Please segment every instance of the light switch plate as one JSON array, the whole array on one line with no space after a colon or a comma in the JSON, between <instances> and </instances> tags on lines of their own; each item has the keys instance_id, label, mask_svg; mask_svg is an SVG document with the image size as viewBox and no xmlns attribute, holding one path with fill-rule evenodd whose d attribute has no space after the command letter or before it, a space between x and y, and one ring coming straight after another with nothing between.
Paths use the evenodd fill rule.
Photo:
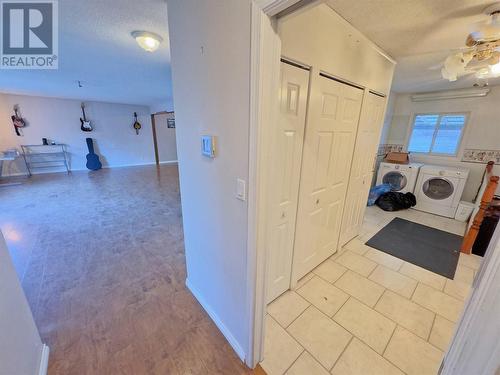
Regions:
<instances>
[{"instance_id":1,"label":"light switch plate","mask_svg":"<svg viewBox=\"0 0 500 375\"><path fill-rule=\"evenodd\" d=\"M203 135L201 138L201 147L202 155L212 158L215 158L215 137L208 135Z\"/></svg>"},{"instance_id":2,"label":"light switch plate","mask_svg":"<svg viewBox=\"0 0 500 375\"><path fill-rule=\"evenodd\" d=\"M246 201L246 181L242 179L237 179L237 191L236 195L237 199L244 201Z\"/></svg>"}]
</instances>

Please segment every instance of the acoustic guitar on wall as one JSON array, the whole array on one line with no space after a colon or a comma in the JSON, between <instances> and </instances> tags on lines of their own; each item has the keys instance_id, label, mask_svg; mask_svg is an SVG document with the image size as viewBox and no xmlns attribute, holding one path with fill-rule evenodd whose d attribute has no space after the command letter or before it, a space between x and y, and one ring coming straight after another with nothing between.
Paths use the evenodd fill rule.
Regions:
<instances>
[{"instance_id":1,"label":"acoustic guitar on wall","mask_svg":"<svg viewBox=\"0 0 500 375\"><path fill-rule=\"evenodd\" d=\"M89 132L93 130L93 128L90 121L86 119L85 108L85 104L81 102L81 106L83 117L84 118L80 118L81 126L81 130L85 132Z\"/></svg>"},{"instance_id":2,"label":"acoustic guitar on wall","mask_svg":"<svg viewBox=\"0 0 500 375\"><path fill-rule=\"evenodd\" d=\"M86 138L86 141L88 148L89 153L86 156L87 161L86 166L89 170L98 170L102 168L102 163L100 162L99 157L95 152L92 138Z\"/></svg>"},{"instance_id":3,"label":"acoustic guitar on wall","mask_svg":"<svg viewBox=\"0 0 500 375\"><path fill-rule=\"evenodd\" d=\"M14 115L11 116L12 121L14 126L15 131L17 136L21 136L19 129L25 127L26 125L25 121L24 120L19 114L19 109L18 105L15 105L14 108Z\"/></svg>"}]
</instances>

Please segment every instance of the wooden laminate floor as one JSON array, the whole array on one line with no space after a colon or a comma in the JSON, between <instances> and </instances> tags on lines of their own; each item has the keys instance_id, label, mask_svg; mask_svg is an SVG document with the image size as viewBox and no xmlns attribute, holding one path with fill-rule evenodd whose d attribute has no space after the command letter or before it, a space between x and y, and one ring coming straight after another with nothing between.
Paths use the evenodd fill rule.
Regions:
<instances>
[{"instance_id":1,"label":"wooden laminate floor","mask_svg":"<svg viewBox=\"0 0 500 375\"><path fill-rule=\"evenodd\" d=\"M4 233L43 341L50 346L49 375L122 374L248 374L253 372L243 365L211 320L185 286L186 275L178 175L176 166L104 169L92 173L82 172L36 176L19 186L0 188L0 227Z\"/></svg>"}]
</instances>

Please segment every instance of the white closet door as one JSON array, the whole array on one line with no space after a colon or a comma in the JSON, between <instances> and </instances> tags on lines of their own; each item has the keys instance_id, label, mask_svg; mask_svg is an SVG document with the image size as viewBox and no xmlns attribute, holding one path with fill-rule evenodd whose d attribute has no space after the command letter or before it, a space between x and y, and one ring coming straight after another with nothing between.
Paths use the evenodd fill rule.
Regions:
<instances>
[{"instance_id":1,"label":"white closet door","mask_svg":"<svg viewBox=\"0 0 500 375\"><path fill-rule=\"evenodd\" d=\"M358 235L361 228L366 207L367 200L374 171L375 160L381 131L383 123L383 116L385 109L386 99L377 95L368 92L363 103L353 159L348 189L342 223L341 238L339 244L340 247Z\"/></svg>"},{"instance_id":2,"label":"white closet door","mask_svg":"<svg viewBox=\"0 0 500 375\"><path fill-rule=\"evenodd\" d=\"M315 72L312 76L311 90L304 147L295 242L293 269L293 279L296 281L310 271L336 251L340 233L342 215L351 165L363 94L362 90L320 75Z\"/></svg>"},{"instance_id":3,"label":"white closet door","mask_svg":"<svg viewBox=\"0 0 500 375\"><path fill-rule=\"evenodd\" d=\"M273 140L275 160L270 160L273 164L273 184L270 208L270 247L268 251L267 296L268 303L290 288L294 237L302 154L310 72L305 70L282 62L281 67L280 114Z\"/></svg>"}]
</instances>

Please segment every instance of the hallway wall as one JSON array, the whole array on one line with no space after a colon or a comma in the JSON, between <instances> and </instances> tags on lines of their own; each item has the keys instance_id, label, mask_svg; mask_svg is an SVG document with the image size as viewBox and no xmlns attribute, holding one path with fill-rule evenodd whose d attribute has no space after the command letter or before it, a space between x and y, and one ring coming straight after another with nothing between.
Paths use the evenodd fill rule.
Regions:
<instances>
[{"instance_id":1,"label":"hallway wall","mask_svg":"<svg viewBox=\"0 0 500 375\"><path fill-rule=\"evenodd\" d=\"M21 286L9 254L2 232L0 230L0 345L0 374L24 374L29 375L42 374L45 372L39 370L42 357L43 345L32 315L31 311Z\"/></svg>"},{"instance_id":2,"label":"hallway wall","mask_svg":"<svg viewBox=\"0 0 500 375\"><path fill-rule=\"evenodd\" d=\"M216 323L242 360L247 349L249 334L247 315L247 224L248 208L247 203L236 199L236 183L238 178L248 181L249 156L250 70L250 1L220 0L216 1L184 0L168 0L169 28L171 47L174 100L178 154L187 268L187 285ZM201 154L201 135L212 135L216 137L217 150L214 160Z\"/></svg>"},{"instance_id":3,"label":"hallway wall","mask_svg":"<svg viewBox=\"0 0 500 375\"><path fill-rule=\"evenodd\" d=\"M69 153L72 170L86 170L86 155L88 151L84 138L89 137L94 139L96 150L101 156L101 161L104 167L112 167L151 164L155 163L154 151L149 107L144 106L98 102L85 102L87 118L91 121L94 128L93 132L84 132L80 130L81 101L55 98L0 94L0 151L14 147L20 149L20 144L41 144L43 136L58 143L66 144ZM16 104L20 106L20 114L28 122L28 126L22 129L23 137L16 136L10 117ZM13 163L4 163L4 175L25 174L25 167L21 159ZM142 126L138 136L132 126L134 122L133 113L138 112L138 119ZM61 170L61 168L44 170L47 172Z\"/></svg>"}]
</instances>

